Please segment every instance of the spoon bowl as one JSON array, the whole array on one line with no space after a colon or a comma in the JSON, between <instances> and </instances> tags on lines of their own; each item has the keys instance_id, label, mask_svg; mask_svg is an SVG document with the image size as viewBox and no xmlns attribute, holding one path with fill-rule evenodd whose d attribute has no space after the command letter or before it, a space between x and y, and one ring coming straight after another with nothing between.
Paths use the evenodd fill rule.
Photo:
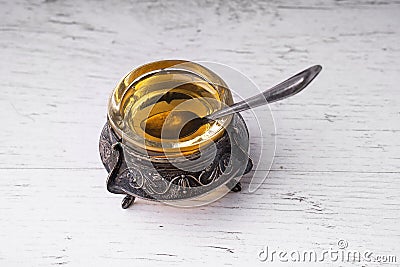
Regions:
<instances>
[{"instance_id":1,"label":"spoon bowl","mask_svg":"<svg viewBox=\"0 0 400 267\"><path fill-rule=\"evenodd\" d=\"M201 126L205 124L204 119L199 117L198 115L193 112L185 110L173 110L173 111L156 114L142 121L141 124L142 129L148 134L154 137L161 139L180 139L190 135L196 132Z\"/></svg>"}]
</instances>

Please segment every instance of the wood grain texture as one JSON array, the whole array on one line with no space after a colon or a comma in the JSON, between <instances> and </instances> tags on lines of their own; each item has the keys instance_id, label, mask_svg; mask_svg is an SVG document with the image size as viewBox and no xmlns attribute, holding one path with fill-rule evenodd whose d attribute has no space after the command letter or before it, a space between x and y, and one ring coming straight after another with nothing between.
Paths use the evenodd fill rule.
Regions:
<instances>
[{"instance_id":1,"label":"wood grain texture","mask_svg":"<svg viewBox=\"0 0 400 267\"><path fill-rule=\"evenodd\" d=\"M351 249L370 249L378 255L397 255L397 262L384 266L397 266L400 261L400 233L398 223L400 219L400 122L400 48L400 1L198 1L194 2L174 1L0 1L0 111L2 123L0 140L0 266L43 266L50 265L83 266L90 264L94 266L126 265L149 266L167 264L184 266L204 264L244 266L272 264L257 260L257 254L265 245L286 250L316 249L321 250L335 247L339 239L347 240ZM121 197L107 193L105 186L106 173L101 164L98 153L98 137L106 118L107 101L112 89L120 78L131 69L146 62L171 58L220 62L240 70L263 89L310 65L321 64L325 69L309 89L297 96L271 106L276 124L276 156L268 179L255 193L243 192L229 195L211 205L194 209L180 209L140 200L129 210L120 210ZM250 113L244 113L253 134L251 145L254 151L263 139L256 132ZM374 263L338 263L334 266L378 266ZM261 179L267 170L261 167L254 175ZM296 262L293 266L311 266ZM331 266L331 262L317 264Z\"/></svg>"}]
</instances>

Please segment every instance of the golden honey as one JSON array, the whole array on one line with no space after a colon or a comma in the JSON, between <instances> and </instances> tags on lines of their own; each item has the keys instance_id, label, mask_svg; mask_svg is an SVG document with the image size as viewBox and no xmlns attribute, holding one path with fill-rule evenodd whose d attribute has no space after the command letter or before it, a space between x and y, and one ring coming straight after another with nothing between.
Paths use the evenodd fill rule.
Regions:
<instances>
[{"instance_id":1,"label":"golden honey","mask_svg":"<svg viewBox=\"0 0 400 267\"><path fill-rule=\"evenodd\" d=\"M190 135L186 136L182 140L178 140L179 131L184 125L187 120L185 115L192 114L199 117L203 117L217 110L221 105L218 93L213 86L203 80L194 74L184 71L170 71L159 73L139 81L135 86L136 92L131 98L125 108L126 119L129 130L139 135L148 140L156 141L162 138L156 135L152 135L151 132L163 131L162 139L178 141L189 141L194 142L212 128L214 123L204 125Z\"/></svg>"},{"instance_id":2,"label":"golden honey","mask_svg":"<svg viewBox=\"0 0 400 267\"><path fill-rule=\"evenodd\" d=\"M126 143L135 148L141 148L149 151L165 153L188 152L198 150L201 146L206 145L220 137L231 120L230 116L225 117L204 125L194 131L189 135L179 139L179 131L187 121L187 114L199 117L204 117L225 106L233 103L231 94L225 83L212 71L196 63L186 61L168 60L147 64L129 73L116 87L109 103L109 122L116 133ZM163 134L151 134L158 131Z\"/></svg>"}]
</instances>

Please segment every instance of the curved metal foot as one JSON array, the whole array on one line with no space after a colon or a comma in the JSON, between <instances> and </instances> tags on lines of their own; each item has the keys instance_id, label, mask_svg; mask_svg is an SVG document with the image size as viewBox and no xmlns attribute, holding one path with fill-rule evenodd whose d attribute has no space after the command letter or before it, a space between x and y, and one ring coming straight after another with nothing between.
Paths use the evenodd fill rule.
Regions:
<instances>
[{"instance_id":1,"label":"curved metal foot","mask_svg":"<svg viewBox=\"0 0 400 267\"><path fill-rule=\"evenodd\" d=\"M118 143L113 144L111 148L116 151L118 151L118 156L117 161L115 165L111 170L109 173L106 184L107 184L107 190L112 193L121 193L121 190L117 187L116 186L116 181L115 181L118 174L123 161L124 160L123 155L123 148L121 143L117 142Z\"/></svg>"},{"instance_id":2,"label":"curved metal foot","mask_svg":"<svg viewBox=\"0 0 400 267\"><path fill-rule=\"evenodd\" d=\"M232 192L240 192L242 188L241 185L241 183L234 180L229 181L226 185L230 190Z\"/></svg>"},{"instance_id":3,"label":"curved metal foot","mask_svg":"<svg viewBox=\"0 0 400 267\"><path fill-rule=\"evenodd\" d=\"M241 185L241 184L239 181L232 189L231 187L231 191L234 192L240 192L242 188Z\"/></svg>"},{"instance_id":4,"label":"curved metal foot","mask_svg":"<svg viewBox=\"0 0 400 267\"><path fill-rule=\"evenodd\" d=\"M123 209L127 209L128 208L132 205L135 200L135 197L130 195L126 195L124 199L123 199L121 204Z\"/></svg>"},{"instance_id":5,"label":"curved metal foot","mask_svg":"<svg viewBox=\"0 0 400 267\"><path fill-rule=\"evenodd\" d=\"M246 174L252 170L253 166L253 162L250 157L249 159L248 157L248 160L246 168L244 172L244 174Z\"/></svg>"}]
</instances>

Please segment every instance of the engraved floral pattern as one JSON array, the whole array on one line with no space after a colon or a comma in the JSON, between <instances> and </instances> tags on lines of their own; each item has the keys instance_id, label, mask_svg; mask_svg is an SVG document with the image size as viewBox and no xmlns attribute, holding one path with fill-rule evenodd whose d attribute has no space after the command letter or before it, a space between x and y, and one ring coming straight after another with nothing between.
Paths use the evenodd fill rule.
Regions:
<instances>
[{"instance_id":1,"label":"engraved floral pattern","mask_svg":"<svg viewBox=\"0 0 400 267\"><path fill-rule=\"evenodd\" d=\"M232 178L230 174L237 167L231 160L231 145L228 138L221 138L218 155L217 159L211 164L201 171L195 172L187 172L177 169L172 169L168 167L158 167L149 165L149 159L142 155L125 147L122 155L111 148L114 143L118 142L117 138L107 123L101 134L99 145L100 155L105 166L108 171L115 166L119 157L123 157L123 161L115 181L115 186L122 192L150 199L179 199L193 197L209 191ZM236 123L235 121L233 141L235 146L240 146L236 139L241 139L247 132L244 122ZM234 158L236 165L247 158L247 154L242 154L239 159Z\"/></svg>"}]
</instances>

